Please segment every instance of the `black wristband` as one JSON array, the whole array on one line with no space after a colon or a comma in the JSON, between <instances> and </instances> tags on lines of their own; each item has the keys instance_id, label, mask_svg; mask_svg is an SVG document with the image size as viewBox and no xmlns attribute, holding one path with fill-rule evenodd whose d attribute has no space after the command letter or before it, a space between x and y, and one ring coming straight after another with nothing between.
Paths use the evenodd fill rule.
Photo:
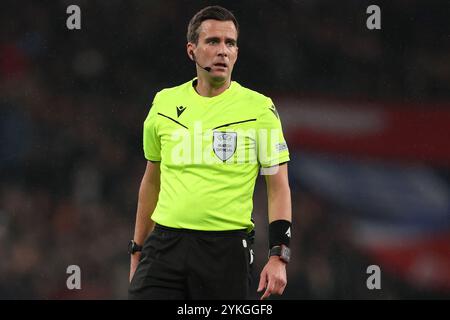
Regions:
<instances>
[{"instance_id":1,"label":"black wristband","mask_svg":"<svg viewBox=\"0 0 450 320\"><path fill-rule=\"evenodd\" d=\"M273 247L283 245L289 247L291 236L291 222L284 220L276 220L269 224L269 251Z\"/></svg>"}]
</instances>

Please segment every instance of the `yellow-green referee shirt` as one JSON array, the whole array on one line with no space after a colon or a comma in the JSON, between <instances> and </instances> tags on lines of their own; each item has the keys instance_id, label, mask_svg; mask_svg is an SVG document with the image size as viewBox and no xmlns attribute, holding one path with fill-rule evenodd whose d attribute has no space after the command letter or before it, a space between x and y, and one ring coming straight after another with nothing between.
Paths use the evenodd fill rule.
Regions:
<instances>
[{"instance_id":1,"label":"yellow-green referee shirt","mask_svg":"<svg viewBox=\"0 0 450 320\"><path fill-rule=\"evenodd\" d=\"M195 79L178 86L157 92L149 113L144 123L143 138L143 146L146 159L155 162L160 162L161 176L161 186L157 205L151 217L157 223L168 227L210 231L245 229L250 230L254 227L251 218L253 203L252 199L255 183L260 167L269 167L289 161L289 152L283 136L281 123L277 112L271 99L232 81L229 88L216 97L205 97L198 95L193 86Z\"/></svg>"}]
</instances>

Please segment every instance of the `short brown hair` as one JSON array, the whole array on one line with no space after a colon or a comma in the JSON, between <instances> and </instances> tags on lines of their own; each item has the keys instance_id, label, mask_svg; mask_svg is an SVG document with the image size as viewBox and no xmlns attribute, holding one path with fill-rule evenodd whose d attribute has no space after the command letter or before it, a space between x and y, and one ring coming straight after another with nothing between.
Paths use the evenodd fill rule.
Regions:
<instances>
[{"instance_id":1,"label":"short brown hair","mask_svg":"<svg viewBox=\"0 0 450 320\"><path fill-rule=\"evenodd\" d=\"M239 26L237 21L234 15L228 10L220 6L208 6L196 13L189 22L187 34L187 41L196 44L198 43L199 33L199 28L202 22L206 20L211 19L221 21L232 21L236 28L238 35L239 33Z\"/></svg>"}]
</instances>

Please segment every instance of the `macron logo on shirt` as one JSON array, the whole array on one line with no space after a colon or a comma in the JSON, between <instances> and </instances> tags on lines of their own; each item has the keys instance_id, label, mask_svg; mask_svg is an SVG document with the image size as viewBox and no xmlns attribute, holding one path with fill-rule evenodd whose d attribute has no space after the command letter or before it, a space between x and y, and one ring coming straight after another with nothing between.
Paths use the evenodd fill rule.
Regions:
<instances>
[{"instance_id":1,"label":"macron logo on shirt","mask_svg":"<svg viewBox=\"0 0 450 320\"><path fill-rule=\"evenodd\" d=\"M186 107L182 106L178 106L177 109L177 117L178 117L185 111Z\"/></svg>"}]
</instances>

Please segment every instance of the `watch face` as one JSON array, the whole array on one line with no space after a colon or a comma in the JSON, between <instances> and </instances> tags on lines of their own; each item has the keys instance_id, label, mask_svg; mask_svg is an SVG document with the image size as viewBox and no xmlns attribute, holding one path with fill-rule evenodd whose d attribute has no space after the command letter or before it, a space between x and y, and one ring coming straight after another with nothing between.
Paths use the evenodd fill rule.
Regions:
<instances>
[{"instance_id":1,"label":"watch face","mask_svg":"<svg viewBox=\"0 0 450 320\"><path fill-rule=\"evenodd\" d=\"M284 246L282 246L282 250L281 253L280 258L287 263L290 261L290 249L288 247Z\"/></svg>"}]
</instances>

